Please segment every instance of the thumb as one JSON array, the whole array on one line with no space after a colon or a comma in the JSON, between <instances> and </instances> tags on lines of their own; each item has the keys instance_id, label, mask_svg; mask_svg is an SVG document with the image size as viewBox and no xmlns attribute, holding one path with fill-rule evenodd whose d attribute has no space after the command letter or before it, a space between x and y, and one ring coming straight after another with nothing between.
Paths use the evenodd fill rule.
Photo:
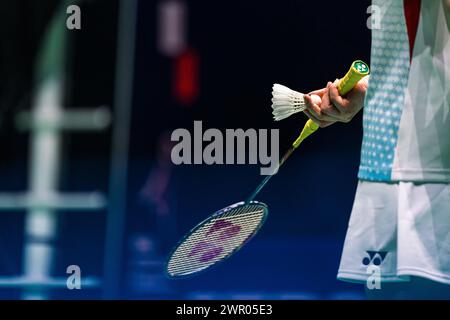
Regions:
<instances>
[{"instance_id":1,"label":"thumb","mask_svg":"<svg viewBox=\"0 0 450 320\"><path fill-rule=\"evenodd\" d=\"M321 89L320 89L309 92L309 95L317 95L322 98L322 97L325 93L327 88L323 88Z\"/></svg>"}]
</instances>

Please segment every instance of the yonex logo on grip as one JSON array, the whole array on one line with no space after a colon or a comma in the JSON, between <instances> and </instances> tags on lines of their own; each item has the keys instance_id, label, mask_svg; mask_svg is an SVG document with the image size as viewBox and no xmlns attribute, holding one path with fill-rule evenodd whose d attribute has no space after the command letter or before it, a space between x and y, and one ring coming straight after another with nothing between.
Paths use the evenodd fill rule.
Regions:
<instances>
[{"instance_id":1,"label":"yonex logo on grip","mask_svg":"<svg viewBox=\"0 0 450 320\"><path fill-rule=\"evenodd\" d=\"M363 265L367 266L371 264L377 266L381 265L381 264L384 260L388 252L386 251L366 251L367 255L363 258L362 263Z\"/></svg>"},{"instance_id":2,"label":"yonex logo on grip","mask_svg":"<svg viewBox=\"0 0 450 320\"><path fill-rule=\"evenodd\" d=\"M359 61L354 64L354 67L358 72L363 73L367 73L369 70L368 66L364 63L360 61Z\"/></svg>"},{"instance_id":3,"label":"yonex logo on grip","mask_svg":"<svg viewBox=\"0 0 450 320\"><path fill-rule=\"evenodd\" d=\"M216 221L211 227L205 235L212 238L208 241L201 241L195 245L188 255L189 258L196 256L199 256L198 260L201 262L208 262L214 259L220 255L224 251L223 247L214 243L216 241L224 241L232 238L238 235L241 230L241 226L235 225L229 221L222 219Z\"/></svg>"}]
</instances>

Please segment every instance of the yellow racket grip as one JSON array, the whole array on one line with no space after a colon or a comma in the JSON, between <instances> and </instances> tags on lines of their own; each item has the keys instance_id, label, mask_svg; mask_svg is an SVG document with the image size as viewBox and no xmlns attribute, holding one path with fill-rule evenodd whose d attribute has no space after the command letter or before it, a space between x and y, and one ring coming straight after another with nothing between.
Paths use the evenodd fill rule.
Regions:
<instances>
[{"instance_id":1,"label":"yellow racket grip","mask_svg":"<svg viewBox=\"0 0 450 320\"><path fill-rule=\"evenodd\" d=\"M365 76L369 75L370 71L369 66L361 60L355 60L352 64L349 70L343 78L339 80L337 87L339 92L341 96L345 95L354 88L357 83Z\"/></svg>"},{"instance_id":2,"label":"yellow racket grip","mask_svg":"<svg viewBox=\"0 0 450 320\"><path fill-rule=\"evenodd\" d=\"M370 71L369 66L361 60L355 60L352 64L349 70L344 77L340 79L337 87L339 92L342 96L346 94L353 89L356 84L365 76L369 75ZM319 128L319 125L309 119L306 123L301 133L298 138L294 142L292 146L295 150L303 141L305 139Z\"/></svg>"},{"instance_id":3,"label":"yellow racket grip","mask_svg":"<svg viewBox=\"0 0 450 320\"><path fill-rule=\"evenodd\" d=\"M303 141L305 139L310 135L316 131L319 127L319 125L309 119L306 123L301 133L298 137L294 142L292 146L293 146L294 149L298 147Z\"/></svg>"}]
</instances>

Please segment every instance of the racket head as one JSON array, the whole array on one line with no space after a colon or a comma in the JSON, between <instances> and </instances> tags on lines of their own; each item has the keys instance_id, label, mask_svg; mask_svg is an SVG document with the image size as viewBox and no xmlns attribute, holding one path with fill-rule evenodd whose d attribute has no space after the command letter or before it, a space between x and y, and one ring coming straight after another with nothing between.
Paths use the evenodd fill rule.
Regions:
<instances>
[{"instance_id":1,"label":"racket head","mask_svg":"<svg viewBox=\"0 0 450 320\"><path fill-rule=\"evenodd\" d=\"M268 215L268 208L266 204L256 201L250 201L249 203L241 202L231 205L216 212L201 222L187 233L178 243L171 252L165 264L165 270L166 276L172 279L191 277L205 271L229 258L247 243L260 229L266 220Z\"/></svg>"}]
</instances>

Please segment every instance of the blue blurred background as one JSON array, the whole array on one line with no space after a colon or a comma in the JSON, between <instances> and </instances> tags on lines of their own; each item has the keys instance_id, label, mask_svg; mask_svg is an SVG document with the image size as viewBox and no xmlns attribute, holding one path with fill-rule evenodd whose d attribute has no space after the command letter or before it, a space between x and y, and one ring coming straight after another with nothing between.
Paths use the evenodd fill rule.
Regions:
<instances>
[{"instance_id":1,"label":"blue blurred background","mask_svg":"<svg viewBox=\"0 0 450 320\"><path fill-rule=\"evenodd\" d=\"M244 199L260 183L259 165L172 165L170 161L170 133L177 128L193 129L193 120L202 120L204 128L280 128L280 151L286 150L306 120L301 113L276 124L272 119L270 104L272 83L281 83L302 92L314 90L344 74L354 59L369 60L370 31L366 26L368 1L346 2L285 0L281 1L93 0L67 2L52 0L4 0L1 13L0 110L0 298L5 299L243 299L364 299L363 287L336 281L336 274L356 186L362 132L360 115L348 124L337 124L316 133L286 164L256 199L269 205L269 218L259 234L230 260L211 271L190 279L171 281L162 276L163 264L171 248L185 232L214 211ZM24 124L30 110L36 110L40 94L46 90L39 72L41 64L52 70L59 62L44 49L49 33L62 29L58 51L63 59L56 78L63 82L59 110L87 110L86 123L93 123L91 130L45 129ZM52 194L84 194L78 208L70 208L66 198L56 210L50 200L28 201L16 195L41 196L31 193L34 176L46 173L34 160L55 151L58 167L54 175ZM75 3L81 8L81 30L66 29L67 5ZM40 225L43 236L27 230L37 209L55 224L50 235L45 223ZM82 290L70 290L66 287L67 267L71 265L80 266ZM43 150L33 137L45 131L59 142L53 151ZM90 209L83 208L82 199L92 201Z\"/></svg>"}]
</instances>

